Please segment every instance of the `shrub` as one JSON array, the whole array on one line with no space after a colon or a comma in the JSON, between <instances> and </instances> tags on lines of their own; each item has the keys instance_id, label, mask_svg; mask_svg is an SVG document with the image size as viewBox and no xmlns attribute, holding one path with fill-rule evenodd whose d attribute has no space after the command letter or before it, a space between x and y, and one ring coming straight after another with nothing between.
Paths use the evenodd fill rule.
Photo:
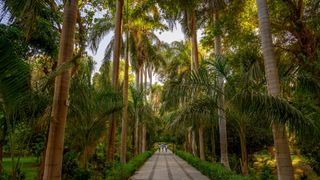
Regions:
<instances>
[{"instance_id":1,"label":"shrub","mask_svg":"<svg viewBox=\"0 0 320 180\"><path fill-rule=\"evenodd\" d=\"M80 167L77 158L77 153L72 152L68 152L63 156L62 175L62 179L71 180L83 180L90 179L90 178L92 174L90 170Z\"/></svg>"},{"instance_id":2,"label":"shrub","mask_svg":"<svg viewBox=\"0 0 320 180\"><path fill-rule=\"evenodd\" d=\"M258 179L263 180L276 180L277 178L273 175L272 168L270 166L266 165L264 166L263 167L262 172L261 172L259 177L261 177Z\"/></svg>"},{"instance_id":3,"label":"shrub","mask_svg":"<svg viewBox=\"0 0 320 180\"><path fill-rule=\"evenodd\" d=\"M144 162L154 153L151 151L147 151L135 157L127 163L123 165L119 165L114 167L111 171L107 172L107 176L106 179L111 180L125 180L129 178L138 168L144 164Z\"/></svg>"},{"instance_id":4,"label":"shrub","mask_svg":"<svg viewBox=\"0 0 320 180\"><path fill-rule=\"evenodd\" d=\"M197 169L202 173L207 176L211 179L228 180L244 180L249 179L248 177L244 177L240 175L238 175L232 171L229 170L225 168L220 164L217 164L209 162L202 160L197 157L195 157L191 154L181 151L177 151L176 154L180 157L185 160L191 165Z\"/></svg>"}]
</instances>

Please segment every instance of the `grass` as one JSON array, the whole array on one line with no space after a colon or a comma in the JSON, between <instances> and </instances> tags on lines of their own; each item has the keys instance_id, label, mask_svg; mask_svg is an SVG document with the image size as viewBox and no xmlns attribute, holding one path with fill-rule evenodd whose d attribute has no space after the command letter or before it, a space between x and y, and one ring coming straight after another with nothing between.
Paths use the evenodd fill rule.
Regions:
<instances>
[{"instance_id":1,"label":"grass","mask_svg":"<svg viewBox=\"0 0 320 180\"><path fill-rule=\"evenodd\" d=\"M21 157L20 160L21 168L23 173L24 171L26 179L27 180L32 180L37 179L38 171L38 161L36 157ZM7 157L3 158L3 166L5 171L10 174L12 170L12 161L11 157ZM15 158L14 161L16 165L18 158Z\"/></svg>"}]
</instances>

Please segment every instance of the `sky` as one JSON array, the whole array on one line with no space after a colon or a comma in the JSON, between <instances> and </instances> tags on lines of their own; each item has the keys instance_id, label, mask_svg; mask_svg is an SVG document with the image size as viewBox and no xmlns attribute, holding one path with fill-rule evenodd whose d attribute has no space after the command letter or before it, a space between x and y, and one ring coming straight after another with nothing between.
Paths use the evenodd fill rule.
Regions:
<instances>
[{"instance_id":1,"label":"sky","mask_svg":"<svg viewBox=\"0 0 320 180\"><path fill-rule=\"evenodd\" d=\"M177 24L176 28L172 31L163 31L165 32L156 31L155 33L161 41L168 43L170 43L174 41L180 41L185 39L184 35L181 29L181 25L179 24ZM87 46L87 51L89 55L93 57L94 61L96 62L95 71L95 72L99 71L100 66L101 66L104 55L104 51L106 47L109 43L111 38L113 35L113 33L111 33L109 34L103 38L99 46L97 53L93 54L93 53ZM202 35L201 34L202 30L198 30L197 34L198 40L199 41Z\"/></svg>"}]
</instances>

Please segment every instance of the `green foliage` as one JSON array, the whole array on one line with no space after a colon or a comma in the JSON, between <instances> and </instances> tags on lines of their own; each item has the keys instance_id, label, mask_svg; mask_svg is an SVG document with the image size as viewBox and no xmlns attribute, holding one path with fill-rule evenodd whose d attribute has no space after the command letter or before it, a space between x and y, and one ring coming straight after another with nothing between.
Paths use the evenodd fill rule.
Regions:
<instances>
[{"instance_id":1,"label":"green foliage","mask_svg":"<svg viewBox=\"0 0 320 180\"><path fill-rule=\"evenodd\" d=\"M277 178L273 175L273 171L271 167L267 165L263 166L263 168L261 174L260 172L259 179L262 180L276 180Z\"/></svg>"},{"instance_id":2,"label":"green foliage","mask_svg":"<svg viewBox=\"0 0 320 180\"><path fill-rule=\"evenodd\" d=\"M90 179L91 175L91 172L87 169L80 167L79 163L77 160L77 153L71 152L67 152L63 157L62 175L62 179L69 180L83 180Z\"/></svg>"},{"instance_id":3,"label":"green foliage","mask_svg":"<svg viewBox=\"0 0 320 180\"><path fill-rule=\"evenodd\" d=\"M19 163L15 163L17 164L16 167L18 167L19 171L17 174L20 174L20 178L22 176L24 176L24 179L28 180L32 180L36 179L38 173L38 169L37 165L38 163L37 158L33 157L20 157L19 159ZM0 179L6 179L4 180L11 179L12 161L12 160L13 159L5 157L7 158L3 158L3 164L4 172L0 175Z\"/></svg>"},{"instance_id":4,"label":"green foliage","mask_svg":"<svg viewBox=\"0 0 320 180\"><path fill-rule=\"evenodd\" d=\"M228 180L243 180L248 179L250 178L240 176L229 170L228 170L221 165L222 164L213 163L201 160L197 157L196 157L191 154L181 151L177 151L176 154L180 157L185 160L191 165L207 176L211 179Z\"/></svg>"},{"instance_id":5,"label":"green foliage","mask_svg":"<svg viewBox=\"0 0 320 180\"><path fill-rule=\"evenodd\" d=\"M140 166L144 164L144 162L154 153L151 151L147 151L137 156L132 159L127 163L123 165L120 165L112 169L111 171L107 172L107 174L106 179L115 180L125 180L129 178Z\"/></svg>"}]
</instances>

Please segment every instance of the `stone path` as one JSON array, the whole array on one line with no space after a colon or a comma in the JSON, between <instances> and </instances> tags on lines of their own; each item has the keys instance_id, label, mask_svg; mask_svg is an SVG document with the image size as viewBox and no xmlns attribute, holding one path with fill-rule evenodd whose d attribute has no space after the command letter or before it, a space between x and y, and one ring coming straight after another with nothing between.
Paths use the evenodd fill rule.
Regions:
<instances>
[{"instance_id":1,"label":"stone path","mask_svg":"<svg viewBox=\"0 0 320 180\"><path fill-rule=\"evenodd\" d=\"M209 178L203 175L197 170L190 165L188 163L172 153L173 152L167 151L169 152L157 152L145 162L145 164L130 178L128 179L135 180L209 180Z\"/></svg>"}]
</instances>

